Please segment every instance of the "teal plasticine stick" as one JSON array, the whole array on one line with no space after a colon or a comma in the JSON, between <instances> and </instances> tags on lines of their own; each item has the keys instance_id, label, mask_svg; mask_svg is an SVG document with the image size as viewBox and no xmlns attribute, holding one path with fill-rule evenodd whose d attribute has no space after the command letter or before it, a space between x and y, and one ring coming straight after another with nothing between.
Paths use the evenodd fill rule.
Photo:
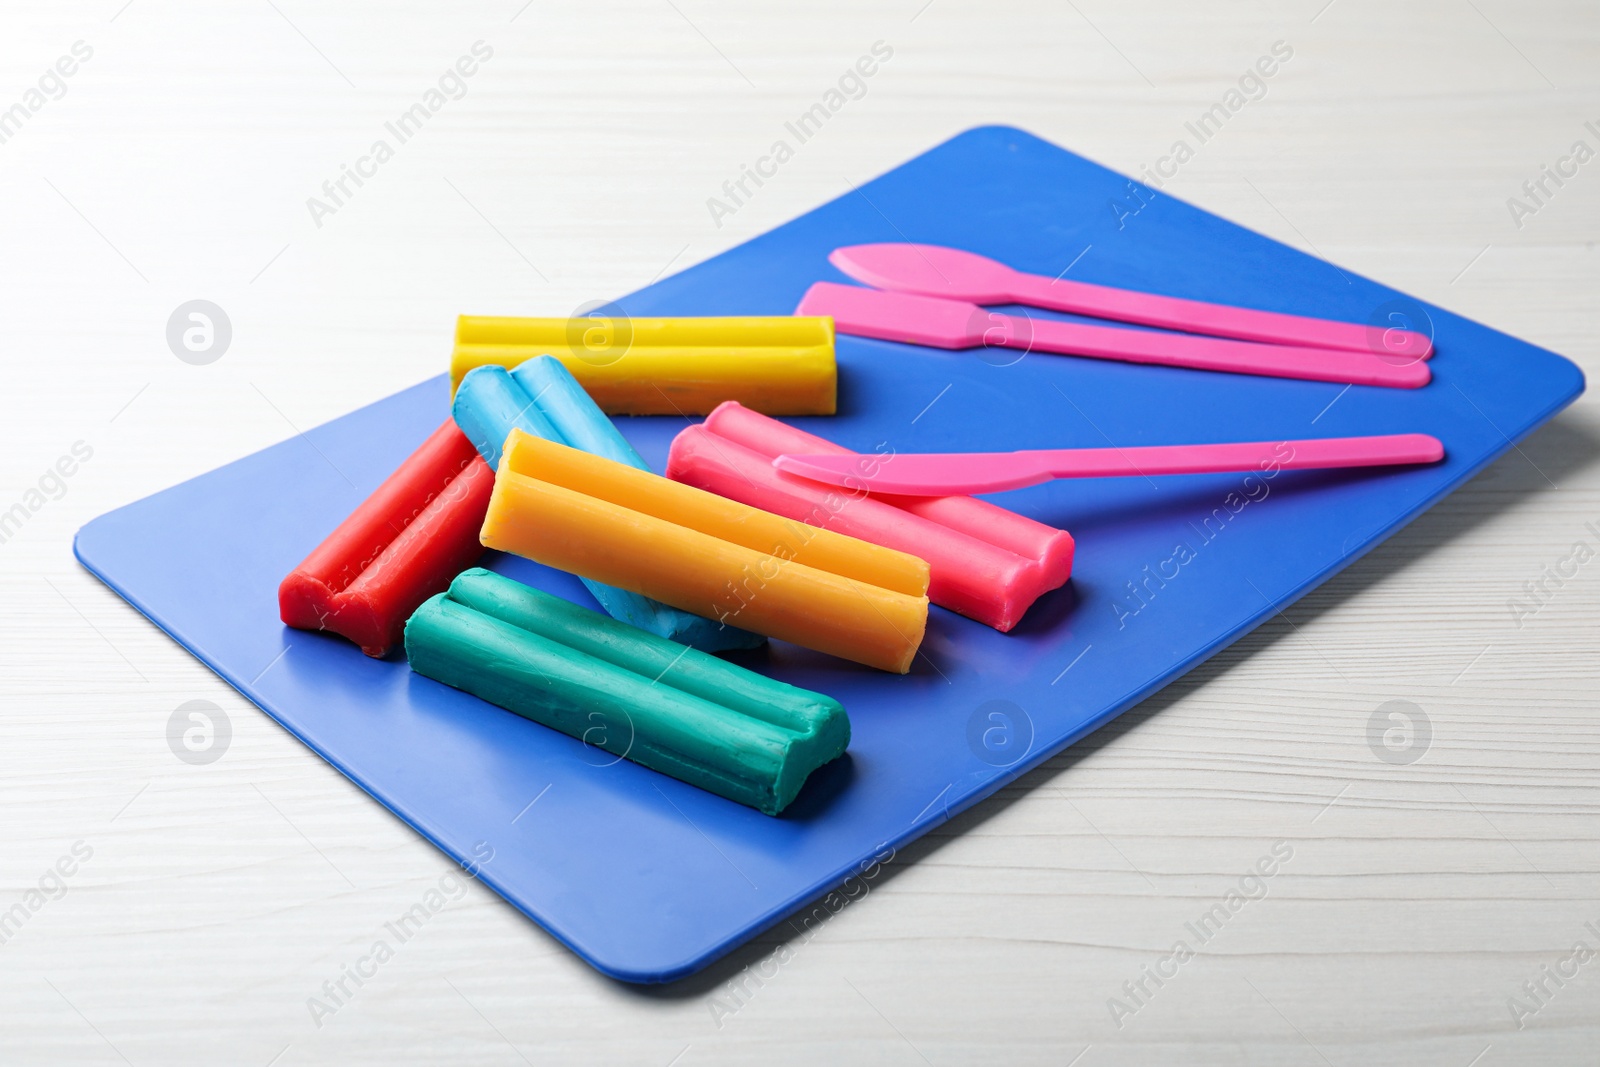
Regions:
<instances>
[{"instance_id":1,"label":"teal plasticine stick","mask_svg":"<svg viewBox=\"0 0 1600 1067\"><path fill-rule=\"evenodd\" d=\"M782 683L476 567L458 575L448 591L425 602L406 623L405 648L413 670L633 761L773 816L792 802L811 772L845 752L851 729L844 708L832 698Z\"/></svg>"},{"instance_id":2,"label":"teal plasticine stick","mask_svg":"<svg viewBox=\"0 0 1600 1067\"><path fill-rule=\"evenodd\" d=\"M463 377L452 406L453 419L491 467L497 470L504 441L512 427L643 470L650 468L560 362L547 355L527 360L510 372L499 366L480 366ZM608 615L660 636L707 651L758 647L764 640L762 636L665 605L635 593L580 579Z\"/></svg>"}]
</instances>

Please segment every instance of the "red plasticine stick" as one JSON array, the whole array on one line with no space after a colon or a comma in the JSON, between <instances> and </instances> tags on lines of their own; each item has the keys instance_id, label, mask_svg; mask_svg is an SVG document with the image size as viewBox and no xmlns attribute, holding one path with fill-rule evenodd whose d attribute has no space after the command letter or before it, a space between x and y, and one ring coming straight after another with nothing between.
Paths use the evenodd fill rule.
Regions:
<instances>
[{"instance_id":1,"label":"red plasticine stick","mask_svg":"<svg viewBox=\"0 0 1600 1067\"><path fill-rule=\"evenodd\" d=\"M282 581L279 588L280 617L286 625L300 629L333 631L355 642L369 656L380 657L401 641L405 622L422 601L442 591L484 552L478 538L494 483L494 474L454 423L447 421L437 430Z\"/></svg>"},{"instance_id":2,"label":"red plasticine stick","mask_svg":"<svg viewBox=\"0 0 1600 1067\"><path fill-rule=\"evenodd\" d=\"M775 456L786 453L852 454L848 450L729 401L716 408L701 425L683 429L671 443L667 477L790 518L918 556L930 563L929 598L935 603L1005 632L1013 628L1039 595L1063 585L1070 576L1075 544L1070 534L968 496L914 497L856 494L779 471L770 464Z\"/></svg>"}]
</instances>

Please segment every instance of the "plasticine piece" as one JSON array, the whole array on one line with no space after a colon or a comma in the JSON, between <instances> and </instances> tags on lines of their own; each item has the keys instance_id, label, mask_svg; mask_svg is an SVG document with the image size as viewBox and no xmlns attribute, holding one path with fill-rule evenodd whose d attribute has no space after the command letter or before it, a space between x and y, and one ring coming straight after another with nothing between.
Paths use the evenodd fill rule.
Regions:
<instances>
[{"instance_id":1,"label":"plasticine piece","mask_svg":"<svg viewBox=\"0 0 1600 1067\"><path fill-rule=\"evenodd\" d=\"M667 477L761 509L915 555L929 561L929 597L935 603L1005 632L1013 628L1039 596L1064 584L1070 576L1075 546L1071 534L971 497L909 497L854 493L779 471L770 464L776 455L809 453L852 454L847 449L732 403L719 406L702 424L681 431L670 446Z\"/></svg>"},{"instance_id":2,"label":"plasticine piece","mask_svg":"<svg viewBox=\"0 0 1600 1067\"><path fill-rule=\"evenodd\" d=\"M459 316L451 367L453 389L475 366L496 365L513 368L534 356L549 354L560 361L607 414L702 415L726 400L737 400L753 409L776 415L830 415L836 410L836 372L832 318L788 316L630 319L620 314L616 317L532 318Z\"/></svg>"},{"instance_id":3,"label":"plasticine piece","mask_svg":"<svg viewBox=\"0 0 1600 1067\"><path fill-rule=\"evenodd\" d=\"M405 649L413 670L649 768L775 816L791 803L812 771L844 753L851 727L843 706L830 697L793 687L629 626L476 567L458 576L447 591L424 602L405 626Z\"/></svg>"},{"instance_id":4,"label":"plasticine piece","mask_svg":"<svg viewBox=\"0 0 1600 1067\"><path fill-rule=\"evenodd\" d=\"M477 367L465 375L453 401L453 417L492 469L499 467L502 445L512 428L646 471L649 467L559 361L549 356L537 356L510 372L499 366ZM759 647L764 637L673 608L643 596L585 578L581 581L610 616L662 637L708 651Z\"/></svg>"},{"instance_id":5,"label":"plasticine piece","mask_svg":"<svg viewBox=\"0 0 1600 1067\"><path fill-rule=\"evenodd\" d=\"M437 430L280 583L279 591L280 618L286 625L300 629L333 631L355 642L369 656L380 657L401 640L405 621L422 601L446 588L454 577L483 554L478 535L493 486L493 474L454 422L446 422Z\"/></svg>"},{"instance_id":6,"label":"plasticine piece","mask_svg":"<svg viewBox=\"0 0 1600 1067\"><path fill-rule=\"evenodd\" d=\"M906 673L921 641L927 618L927 563L913 556L805 525L514 429L509 435L480 537L485 545L648 596L678 608L884 670Z\"/></svg>"}]
</instances>

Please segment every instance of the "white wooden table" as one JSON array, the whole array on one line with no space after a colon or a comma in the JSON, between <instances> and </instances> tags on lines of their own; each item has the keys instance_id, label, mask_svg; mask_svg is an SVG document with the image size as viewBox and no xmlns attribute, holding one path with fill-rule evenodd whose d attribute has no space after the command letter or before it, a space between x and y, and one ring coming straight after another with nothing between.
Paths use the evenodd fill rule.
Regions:
<instances>
[{"instance_id":1,"label":"white wooden table","mask_svg":"<svg viewBox=\"0 0 1600 1067\"><path fill-rule=\"evenodd\" d=\"M64 0L0 13L0 338L0 507L28 510L0 547L0 999L0 1061L9 1064L616 1063L1431 1064L1593 1063L1600 1045L1600 957L1572 956L1575 941L1600 953L1599 562L1563 563L1578 540L1600 547L1600 419L1584 400L1464 489L1303 602L1096 736L900 855L864 895L803 940L768 935L703 976L666 989L629 989L599 976L480 885L468 885L332 1011L312 1011L390 921L438 886L452 864L75 566L69 536L84 520L437 373L457 311L557 314L629 290L763 232L975 123L1010 122L1132 174L1157 160L1278 41L1293 54L1166 185L1169 193L1599 368L1600 162L1560 164L1576 140L1600 146L1600 16L1592 0L1297 0L1293 2L884 0L759 6L717 0L317 4L301 0ZM876 43L892 52L825 126L734 205L723 190ZM173 357L165 327L175 307L200 297L225 309L233 334L223 358L199 367ZM232 739L209 765L177 760L166 739L173 709L198 698L223 708ZM1432 740L1416 762L1385 762L1368 743L1370 714L1391 699L1422 709ZM1277 847L1273 872L1204 944L1187 931ZM481 40L480 55L405 142L384 132ZM1572 571L1519 625L1508 603L1550 567ZM1532 201L1543 163L1570 173ZM330 201L345 164L367 175Z\"/></svg>"}]
</instances>

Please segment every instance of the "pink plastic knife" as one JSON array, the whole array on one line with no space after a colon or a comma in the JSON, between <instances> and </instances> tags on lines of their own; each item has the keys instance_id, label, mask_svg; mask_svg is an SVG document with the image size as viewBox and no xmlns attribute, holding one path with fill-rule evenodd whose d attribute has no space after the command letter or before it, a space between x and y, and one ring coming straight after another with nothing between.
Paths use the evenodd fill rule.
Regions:
<instances>
[{"instance_id":1,"label":"pink plastic knife","mask_svg":"<svg viewBox=\"0 0 1600 1067\"><path fill-rule=\"evenodd\" d=\"M1256 343L1236 340L1001 315L969 302L889 292L819 281L808 290L794 314L805 316L832 316L839 333L953 349L983 346L1058 353L1104 359L1276 377L1398 388L1418 388L1432 379L1426 362L1407 362L1371 354Z\"/></svg>"},{"instance_id":2,"label":"pink plastic knife","mask_svg":"<svg viewBox=\"0 0 1600 1067\"><path fill-rule=\"evenodd\" d=\"M977 304L1020 304L1118 321L1231 338L1378 354L1401 360L1425 359L1432 355L1431 339L1416 331L1313 318L1172 297L1025 273L977 253L939 246L904 243L882 243L840 247L829 256L830 262L849 277L882 290L968 301Z\"/></svg>"},{"instance_id":3,"label":"pink plastic knife","mask_svg":"<svg viewBox=\"0 0 1600 1067\"><path fill-rule=\"evenodd\" d=\"M1338 468L1435 463L1445 456L1440 440L1424 433L1395 435L1194 445L1145 446L982 453L916 454L782 454L771 461L778 470L815 481L882 494L910 496L958 496L1020 488L1059 478L1073 478Z\"/></svg>"}]
</instances>

